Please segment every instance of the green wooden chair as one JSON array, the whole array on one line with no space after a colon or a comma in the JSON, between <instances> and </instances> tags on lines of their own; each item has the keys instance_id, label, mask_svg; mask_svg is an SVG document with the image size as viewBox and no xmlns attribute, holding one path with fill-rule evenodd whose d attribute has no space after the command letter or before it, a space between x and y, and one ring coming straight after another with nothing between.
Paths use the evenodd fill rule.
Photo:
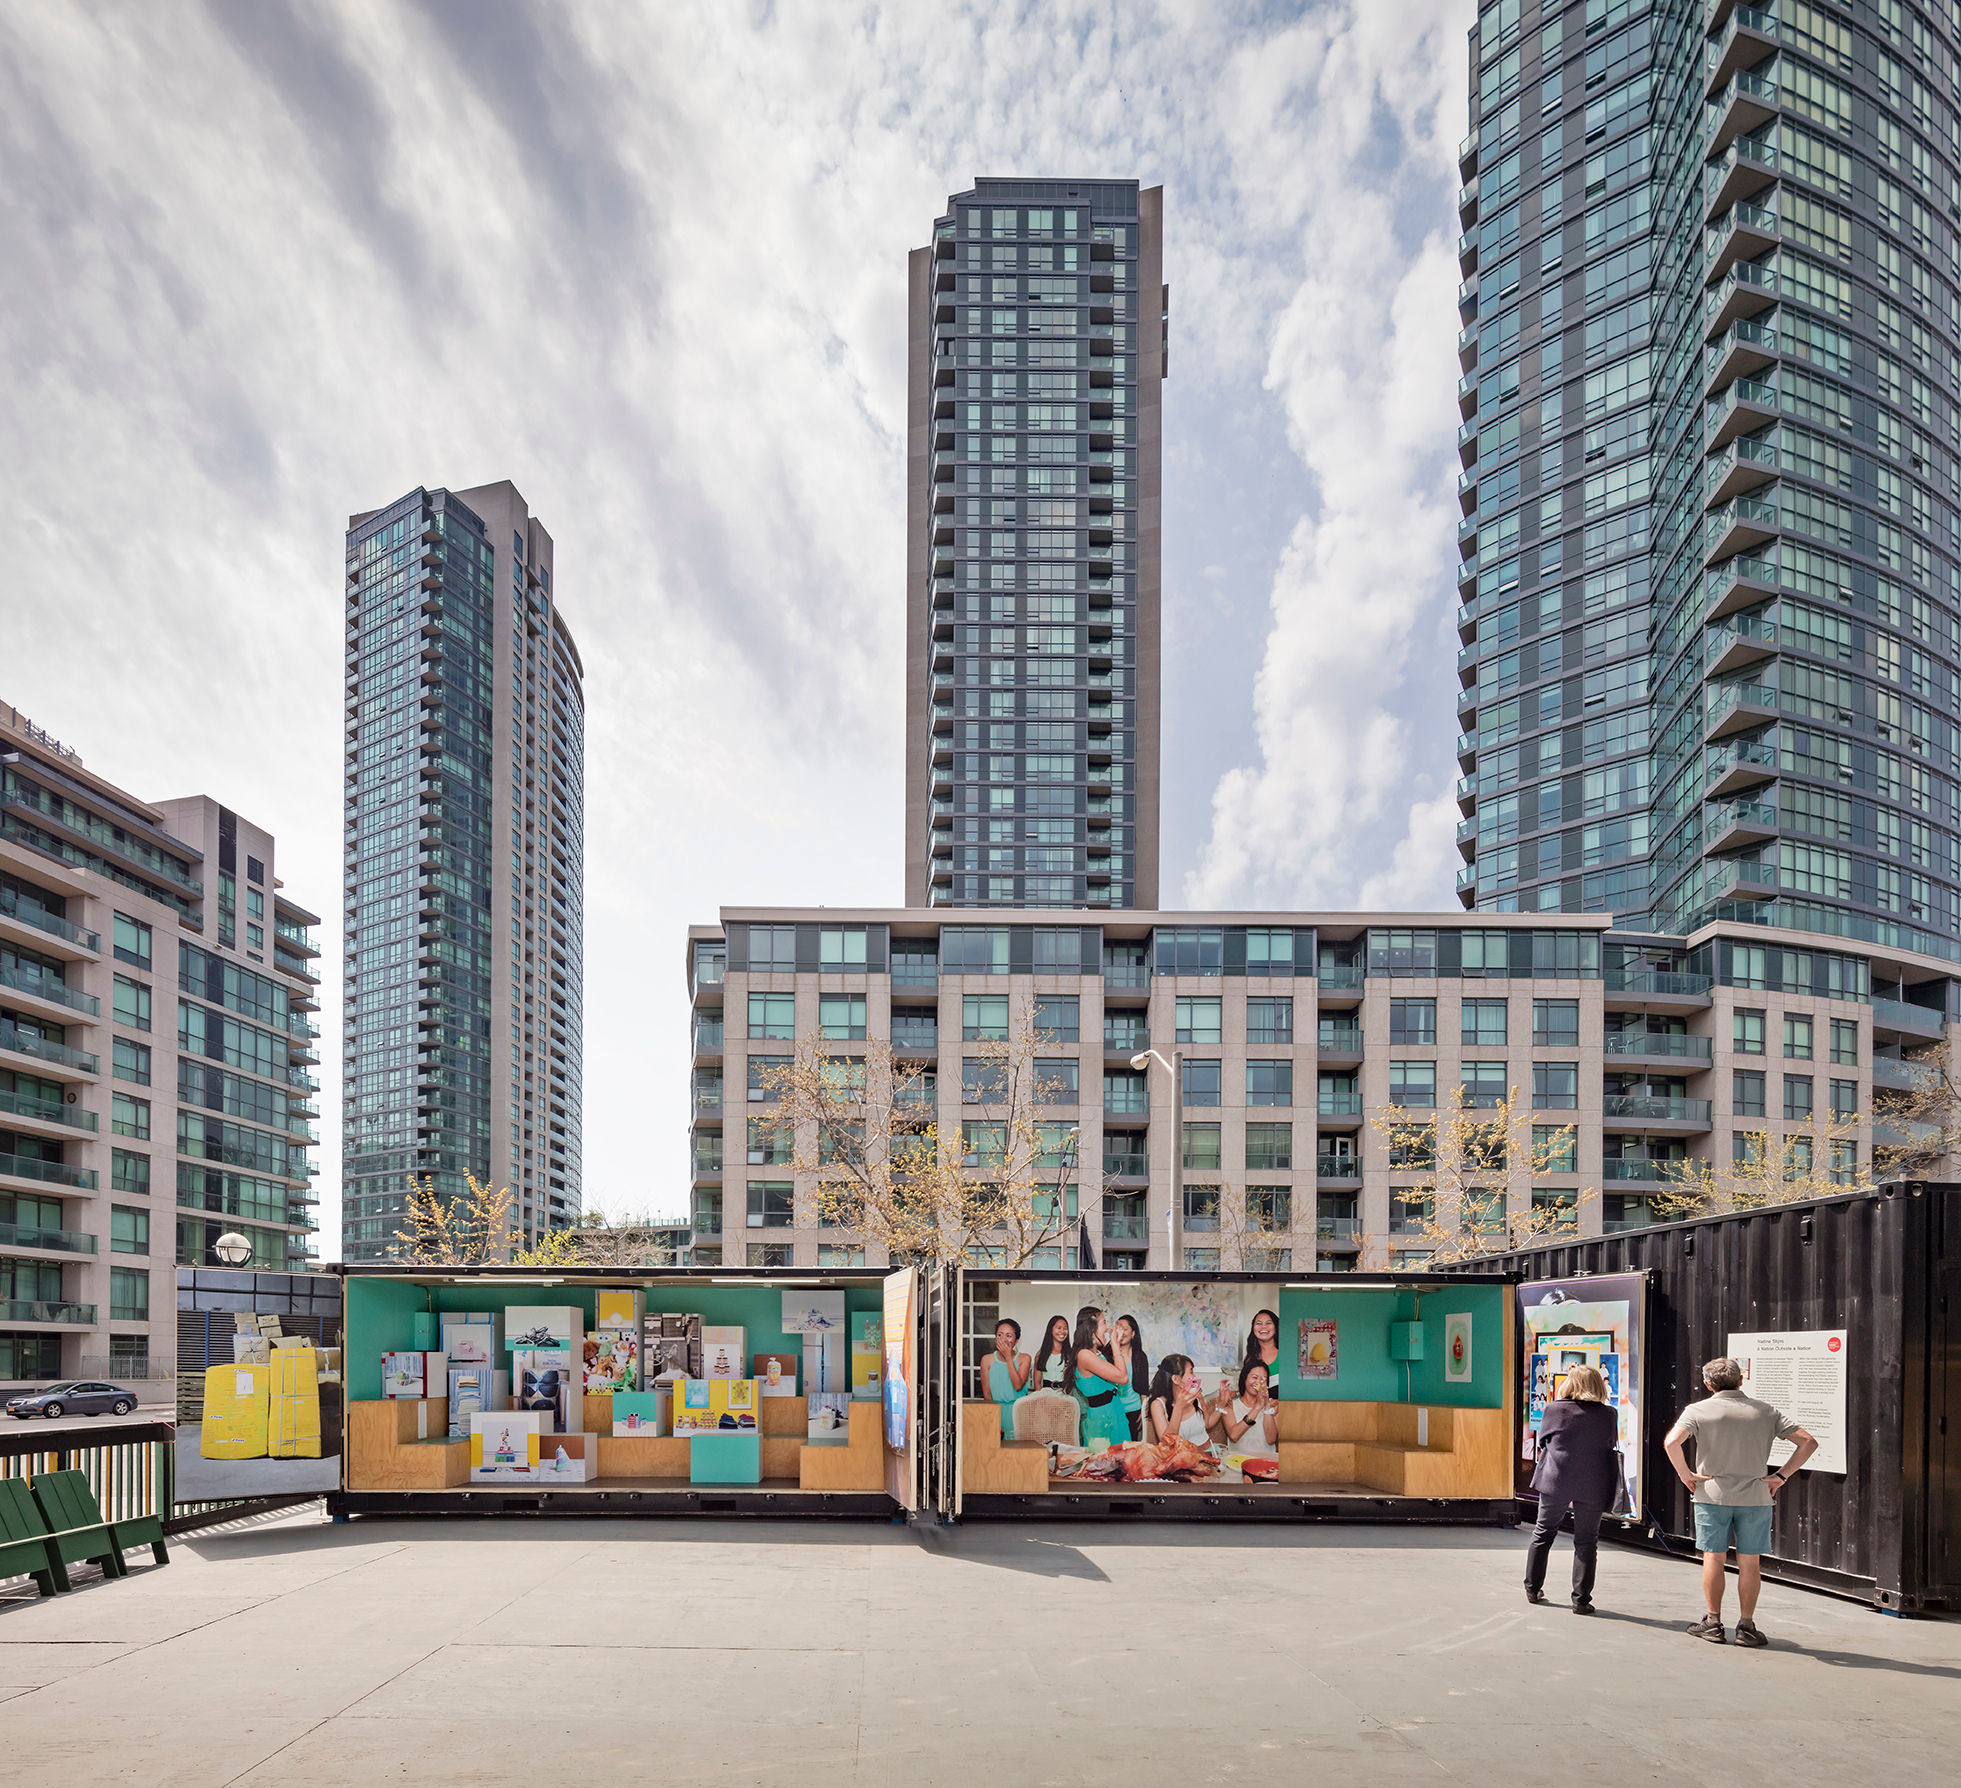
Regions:
<instances>
[{"instance_id":1,"label":"green wooden chair","mask_svg":"<svg viewBox=\"0 0 1961 1788\"><path fill-rule=\"evenodd\" d=\"M72 1470L40 1473L32 1479L33 1492L52 1528L58 1525L56 1511L58 1507L68 1527L75 1530L107 1528L122 1574L127 1574L123 1553L145 1543L150 1544L157 1564L170 1563L160 1516L154 1513L123 1519L105 1520L84 1472Z\"/></svg>"},{"instance_id":2,"label":"green wooden chair","mask_svg":"<svg viewBox=\"0 0 1961 1788\"><path fill-rule=\"evenodd\" d=\"M32 1496L51 1533L51 1542L66 1565L82 1559L99 1565L106 1577L127 1576L127 1569L114 1531L103 1520L83 1473L73 1470L37 1473L31 1482Z\"/></svg>"},{"instance_id":3,"label":"green wooden chair","mask_svg":"<svg viewBox=\"0 0 1961 1788\"><path fill-rule=\"evenodd\" d=\"M32 1576L42 1597L68 1591L71 1586L60 1551L53 1544L49 1528L23 1479L0 1479L0 1577L24 1574Z\"/></svg>"}]
</instances>

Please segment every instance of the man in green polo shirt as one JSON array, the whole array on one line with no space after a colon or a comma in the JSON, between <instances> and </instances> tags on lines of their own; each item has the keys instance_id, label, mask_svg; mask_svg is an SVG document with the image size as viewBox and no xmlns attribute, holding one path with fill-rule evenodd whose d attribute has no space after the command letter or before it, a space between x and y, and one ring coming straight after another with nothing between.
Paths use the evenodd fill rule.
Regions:
<instances>
[{"instance_id":1,"label":"man in green polo shirt","mask_svg":"<svg viewBox=\"0 0 1961 1788\"><path fill-rule=\"evenodd\" d=\"M1691 1635L1722 1644L1725 1638L1721 1616L1727 1552L1733 1541L1737 1555L1740 1616L1736 1629L1736 1644L1758 1648L1768 1643L1753 1619L1761 1585L1761 1556L1770 1549L1773 1497L1816 1450L1817 1441L1778 1408L1742 1394L1743 1370L1738 1361L1724 1358L1709 1361L1703 1368L1703 1382L1712 1395L1687 1407L1666 1437L1665 1448L1681 1480L1693 1493L1697 1544L1703 1553L1702 1581L1707 1611L1703 1619L1688 1629ZM1768 1470L1768 1454L1775 1438L1793 1442L1796 1451L1777 1472ZM1692 1469L1685 1460L1685 1443L1692 1437L1696 1443L1696 1464Z\"/></svg>"}]
</instances>

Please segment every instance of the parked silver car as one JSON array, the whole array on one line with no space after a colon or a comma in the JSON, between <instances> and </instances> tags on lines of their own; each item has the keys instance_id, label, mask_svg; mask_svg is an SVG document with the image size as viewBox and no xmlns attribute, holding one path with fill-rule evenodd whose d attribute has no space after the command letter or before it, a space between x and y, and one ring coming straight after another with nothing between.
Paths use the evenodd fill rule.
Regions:
<instances>
[{"instance_id":1,"label":"parked silver car","mask_svg":"<svg viewBox=\"0 0 1961 1788\"><path fill-rule=\"evenodd\" d=\"M6 1402L6 1413L23 1420L38 1416L52 1418L73 1414L98 1415L105 1412L123 1417L138 1406L135 1392L105 1382L84 1380L67 1382L12 1397Z\"/></svg>"}]
</instances>

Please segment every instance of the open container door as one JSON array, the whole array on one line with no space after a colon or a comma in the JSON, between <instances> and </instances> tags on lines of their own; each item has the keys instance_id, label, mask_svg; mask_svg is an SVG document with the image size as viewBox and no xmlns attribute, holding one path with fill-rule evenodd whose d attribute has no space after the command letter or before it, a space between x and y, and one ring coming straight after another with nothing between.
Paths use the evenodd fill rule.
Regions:
<instances>
[{"instance_id":1,"label":"open container door","mask_svg":"<svg viewBox=\"0 0 1961 1788\"><path fill-rule=\"evenodd\" d=\"M1648 1328L1648 1275L1645 1271L1526 1282L1518 1286L1521 1367L1518 1490L1529 1495L1536 1458L1536 1437L1548 1403L1556 1396L1567 1369L1584 1363L1602 1371L1619 1418L1618 1446L1623 1486L1609 1515L1639 1523L1644 1515L1645 1357Z\"/></svg>"},{"instance_id":2,"label":"open container door","mask_svg":"<svg viewBox=\"0 0 1961 1788\"><path fill-rule=\"evenodd\" d=\"M926 1271L921 1329L922 1477L920 1506L948 1520L958 1515L958 1465L956 1439L960 1390L955 1349L959 1306L955 1267L936 1267Z\"/></svg>"},{"instance_id":3,"label":"open container door","mask_svg":"<svg viewBox=\"0 0 1961 1788\"><path fill-rule=\"evenodd\" d=\"M921 1348L919 1333L921 1272L916 1268L907 1268L888 1274L883 1281L883 1346L885 1355L882 1394L884 1407L885 1489L889 1496L908 1512L919 1507L919 1438L920 1424L918 1369Z\"/></svg>"}]
</instances>

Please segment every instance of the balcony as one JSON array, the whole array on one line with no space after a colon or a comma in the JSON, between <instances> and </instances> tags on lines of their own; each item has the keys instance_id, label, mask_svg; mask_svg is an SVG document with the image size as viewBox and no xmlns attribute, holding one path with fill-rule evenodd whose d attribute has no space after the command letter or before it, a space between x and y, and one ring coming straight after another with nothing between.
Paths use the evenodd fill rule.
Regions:
<instances>
[{"instance_id":1,"label":"balcony","mask_svg":"<svg viewBox=\"0 0 1961 1788\"><path fill-rule=\"evenodd\" d=\"M1360 1218L1348 1217L1316 1216L1316 1234L1318 1240L1342 1243L1358 1243L1362 1233L1362 1224Z\"/></svg>"},{"instance_id":2,"label":"balcony","mask_svg":"<svg viewBox=\"0 0 1961 1788\"><path fill-rule=\"evenodd\" d=\"M1363 991L1365 975L1363 966L1359 963L1321 962L1316 978L1320 994L1359 994Z\"/></svg>"},{"instance_id":3,"label":"balcony","mask_svg":"<svg viewBox=\"0 0 1961 1788\"><path fill-rule=\"evenodd\" d=\"M1683 1034L1609 1029L1604 1034L1603 1054L1624 1059L1682 1061L1705 1064L1712 1058L1711 1039Z\"/></svg>"},{"instance_id":4,"label":"balcony","mask_svg":"<svg viewBox=\"0 0 1961 1788\"><path fill-rule=\"evenodd\" d=\"M1148 992L1150 984L1150 970L1148 964L1141 963L1123 964L1106 963L1103 968L1103 981L1106 991L1110 989Z\"/></svg>"},{"instance_id":5,"label":"balcony","mask_svg":"<svg viewBox=\"0 0 1961 1788\"><path fill-rule=\"evenodd\" d=\"M1744 491L1756 489L1777 476L1779 463L1777 449L1771 441L1742 438L1731 443L1725 452L1710 457L1705 472L1705 504L1711 508L1725 503Z\"/></svg>"},{"instance_id":6,"label":"balcony","mask_svg":"<svg viewBox=\"0 0 1961 1788\"><path fill-rule=\"evenodd\" d=\"M99 1016L100 1000L28 967L0 963L0 987L10 988L21 996L93 1018Z\"/></svg>"},{"instance_id":7,"label":"balcony","mask_svg":"<svg viewBox=\"0 0 1961 1788\"><path fill-rule=\"evenodd\" d=\"M42 1124L91 1133L98 1131L98 1114L61 1101L44 1100L15 1090L0 1089L0 1118L8 1117L30 1124Z\"/></svg>"},{"instance_id":8,"label":"balcony","mask_svg":"<svg viewBox=\"0 0 1961 1788\"><path fill-rule=\"evenodd\" d=\"M1766 206L1740 201L1705 229L1705 283L1712 284L1739 260L1750 261L1760 258L1777 245L1778 225L1775 212Z\"/></svg>"},{"instance_id":9,"label":"balcony","mask_svg":"<svg viewBox=\"0 0 1961 1788\"><path fill-rule=\"evenodd\" d=\"M1727 84L1741 71L1760 64L1777 49L1777 22L1769 8L1736 6L1722 34L1712 39L1706 47L1705 90L1706 99L1715 100Z\"/></svg>"},{"instance_id":10,"label":"balcony","mask_svg":"<svg viewBox=\"0 0 1961 1788\"><path fill-rule=\"evenodd\" d=\"M1708 686L1705 716L1705 739L1712 740L1763 725L1775 719L1777 714L1777 693L1774 687L1757 682L1730 682Z\"/></svg>"},{"instance_id":11,"label":"balcony","mask_svg":"<svg viewBox=\"0 0 1961 1788\"><path fill-rule=\"evenodd\" d=\"M1455 890L1461 895L1474 892L1477 878L1475 863L1466 863L1456 874L1454 884Z\"/></svg>"},{"instance_id":12,"label":"balcony","mask_svg":"<svg viewBox=\"0 0 1961 1788\"><path fill-rule=\"evenodd\" d=\"M1604 1160L1601 1171L1602 1182L1615 1183L1635 1183L1649 1185L1667 1185L1678 1177L1680 1164L1666 1160L1624 1158Z\"/></svg>"},{"instance_id":13,"label":"balcony","mask_svg":"<svg viewBox=\"0 0 1961 1788\"><path fill-rule=\"evenodd\" d=\"M1471 176L1460 188L1457 198L1457 204L1461 227L1467 228L1477 220L1479 197L1479 182L1476 176Z\"/></svg>"},{"instance_id":14,"label":"balcony","mask_svg":"<svg viewBox=\"0 0 1961 1788\"><path fill-rule=\"evenodd\" d=\"M1633 1125L1669 1131L1704 1131L1710 1127L1712 1103L1706 1099L1621 1093L1603 1095L1603 1120L1608 1128L1624 1129Z\"/></svg>"},{"instance_id":15,"label":"balcony","mask_svg":"<svg viewBox=\"0 0 1961 1788\"><path fill-rule=\"evenodd\" d=\"M1359 1157L1349 1154L1317 1154L1315 1161L1316 1181L1349 1182L1359 1182L1361 1175Z\"/></svg>"},{"instance_id":16,"label":"balcony","mask_svg":"<svg viewBox=\"0 0 1961 1788\"><path fill-rule=\"evenodd\" d=\"M1148 1179L1148 1155L1141 1151L1117 1152L1105 1151L1102 1161L1102 1170L1105 1178L1132 1179Z\"/></svg>"},{"instance_id":17,"label":"balcony","mask_svg":"<svg viewBox=\"0 0 1961 1788\"><path fill-rule=\"evenodd\" d=\"M1761 430L1776 420L1778 408L1777 392L1771 382L1750 378L1739 378L1722 393L1705 402L1705 423L1708 449L1716 450L1739 436Z\"/></svg>"},{"instance_id":18,"label":"balcony","mask_svg":"<svg viewBox=\"0 0 1961 1788\"><path fill-rule=\"evenodd\" d=\"M1460 407L1460 417L1468 418L1475 414L1478 404L1478 375L1474 372L1468 372L1461 377L1457 389L1457 397Z\"/></svg>"},{"instance_id":19,"label":"balcony","mask_svg":"<svg viewBox=\"0 0 1961 1788\"><path fill-rule=\"evenodd\" d=\"M1743 787L1759 784L1779 773L1776 747L1765 743L1740 740L1707 753L1705 761L1705 795L1712 797L1728 795Z\"/></svg>"},{"instance_id":20,"label":"balcony","mask_svg":"<svg viewBox=\"0 0 1961 1788\"><path fill-rule=\"evenodd\" d=\"M1459 331L1458 346L1460 370L1469 371L1477 365L1479 332L1477 323L1472 322Z\"/></svg>"},{"instance_id":21,"label":"balcony","mask_svg":"<svg viewBox=\"0 0 1961 1788\"><path fill-rule=\"evenodd\" d=\"M1705 900L1716 901L1735 896L1746 900L1769 898L1777 892L1778 876L1776 866L1750 861L1711 860L1706 867L1704 886Z\"/></svg>"},{"instance_id":22,"label":"balcony","mask_svg":"<svg viewBox=\"0 0 1961 1788\"><path fill-rule=\"evenodd\" d=\"M1762 556L1740 554L1705 573L1705 618L1711 620L1770 601L1778 594L1778 567L1773 559Z\"/></svg>"},{"instance_id":23,"label":"balcony","mask_svg":"<svg viewBox=\"0 0 1961 1788\"><path fill-rule=\"evenodd\" d=\"M1705 635L1705 673L1711 677L1727 677L1749 665L1774 655L1778 649L1777 625L1759 615L1738 613L1722 624L1708 628Z\"/></svg>"},{"instance_id":24,"label":"balcony","mask_svg":"<svg viewBox=\"0 0 1961 1788\"><path fill-rule=\"evenodd\" d=\"M1317 1060L1329 1063L1359 1063L1363 1057L1363 1030L1358 1026L1336 1026L1323 1023L1319 1027L1317 1037Z\"/></svg>"},{"instance_id":25,"label":"balcony","mask_svg":"<svg viewBox=\"0 0 1961 1788\"><path fill-rule=\"evenodd\" d=\"M1712 340L1740 319L1758 315L1777 301L1779 287L1776 274L1770 267L1751 262L1737 262L1705 295L1705 340Z\"/></svg>"},{"instance_id":26,"label":"balcony","mask_svg":"<svg viewBox=\"0 0 1961 1788\"><path fill-rule=\"evenodd\" d=\"M97 1252L97 1236L63 1229L0 1222L0 1246L93 1255Z\"/></svg>"},{"instance_id":27,"label":"balcony","mask_svg":"<svg viewBox=\"0 0 1961 1788\"><path fill-rule=\"evenodd\" d=\"M1773 488L1768 494L1738 496L1706 517L1704 551L1706 564L1720 562L1763 547L1776 539L1779 526L1777 494ZM1705 670L1713 675L1715 667L1705 664Z\"/></svg>"},{"instance_id":28,"label":"balcony","mask_svg":"<svg viewBox=\"0 0 1961 1788\"><path fill-rule=\"evenodd\" d=\"M99 1074L99 1058L95 1055L61 1043L55 1043L20 1030L10 1023L0 1021L0 1051L17 1053L79 1073L93 1076Z\"/></svg>"},{"instance_id":29,"label":"balcony","mask_svg":"<svg viewBox=\"0 0 1961 1788\"><path fill-rule=\"evenodd\" d=\"M0 888L0 935L5 935L11 926L38 935L28 941L37 942L44 936L76 946L78 950L92 956L100 954L100 935L73 924L47 911L36 903L23 897L12 889Z\"/></svg>"},{"instance_id":30,"label":"balcony","mask_svg":"<svg viewBox=\"0 0 1961 1788\"><path fill-rule=\"evenodd\" d=\"M1148 1215L1140 1211L1119 1211L1106 1204L1104 1209L1102 1234L1105 1241L1149 1241Z\"/></svg>"},{"instance_id":31,"label":"balcony","mask_svg":"<svg viewBox=\"0 0 1961 1788\"><path fill-rule=\"evenodd\" d=\"M1363 1114L1362 1099L1359 1092L1330 1092L1324 1091L1317 1094L1317 1115L1323 1119L1358 1122Z\"/></svg>"},{"instance_id":32,"label":"balcony","mask_svg":"<svg viewBox=\"0 0 1961 1788\"><path fill-rule=\"evenodd\" d=\"M1775 58L1764 65L1763 72L1738 70L1723 89L1709 99L1710 126L1705 139L1706 150L1711 153L1728 147L1739 136L1753 134L1777 116L1779 97Z\"/></svg>"},{"instance_id":33,"label":"balcony","mask_svg":"<svg viewBox=\"0 0 1961 1788\"><path fill-rule=\"evenodd\" d=\"M1455 798L1463 815L1475 815L1477 800L1477 786L1475 777L1460 777L1455 785Z\"/></svg>"},{"instance_id":34,"label":"balcony","mask_svg":"<svg viewBox=\"0 0 1961 1788\"><path fill-rule=\"evenodd\" d=\"M1928 1069L1902 1059L1875 1054L1871 1064L1871 1078L1874 1088L1912 1092L1919 1090L1928 1083Z\"/></svg>"},{"instance_id":35,"label":"balcony","mask_svg":"<svg viewBox=\"0 0 1961 1788\"><path fill-rule=\"evenodd\" d=\"M1937 1039L1943 1036L1945 1027L1943 1014L1938 1010L1908 1003L1875 997L1870 1002L1875 1027L1910 1032L1923 1039Z\"/></svg>"},{"instance_id":36,"label":"balcony","mask_svg":"<svg viewBox=\"0 0 1961 1788\"><path fill-rule=\"evenodd\" d=\"M109 836L105 823L89 815L92 825L73 825L57 810L53 796L37 799L24 792L0 792L0 809L11 809L33 815L36 824L52 829L59 839L71 839L88 851L108 854L145 875L169 884L194 899L203 896L203 882L186 872L160 850L147 857L139 844Z\"/></svg>"},{"instance_id":37,"label":"balcony","mask_svg":"<svg viewBox=\"0 0 1961 1788\"><path fill-rule=\"evenodd\" d=\"M1475 734L1460 733L1456 742L1455 753L1459 761L1460 769L1467 774L1474 769L1477 750L1477 738Z\"/></svg>"},{"instance_id":38,"label":"balcony","mask_svg":"<svg viewBox=\"0 0 1961 1788\"><path fill-rule=\"evenodd\" d=\"M1778 836L1778 815L1775 806L1759 801L1741 800L1711 808L1705 815L1703 850L1713 852L1757 846Z\"/></svg>"},{"instance_id":39,"label":"balcony","mask_svg":"<svg viewBox=\"0 0 1961 1788\"><path fill-rule=\"evenodd\" d=\"M1705 171L1705 218L1710 221L1729 210L1740 199L1757 192L1777 178L1779 165L1776 150L1763 141L1739 137L1722 156L1708 165Z\"/></svg>"},{"instance_id":40,"label":"balcony","mask_svg":"<svg viewBox=\"0 0 1961 1788\"><path fill-rule=\"evenodd\" d=\"M91 1327L95 1325L97 1305L61 1301L0 1299L0 1320L12 1324L31 1324Z\"/></svg>"},{"instance_id":41,"label":"balcony","mask_svg":"<svg viewBox=\"0 0 1961 1788\"><path fill-rule=\"evenodd\" d=\"M1461 234L1457 246L1457 253L1460 265L1460 272L1467 277L1476 271L1478 262L1479 234L1478 228L1474 225Z\"/></svg>"},{"instance_id":42,"label":"balcony","mask_svg":"<svg viewBox=\"0 0 1961 1788\"><path fill-rule=\"evenodd\" d=\"M1705 393L1712 396L1740 377L1757 373L1774 364L1779 356L1775 316L1741 320L1705 349Z\"/></svg>"},{"instance_id":43,"label":"balcony","mask_svg":"<svg viewBox=\"0 0 1961 1788\"><path fill-rule=\"evenodd\" d=\"M1475 861L1476 854L1477 822L1474 816L1460 819L1456 828L1455 839L1461 857L1467 863Z\"/></svg>"},{"instance_id":44,"label":"balcony","mask_svg":"<svg viewBox=\"0 0 1961 1788\"><path fill-rule=\"evenodd\" d=\"M1479 132L1475 127L1460 143L1458 149L1458 160L1460 171L1460 178L1468 180L1476 171L1479 146Z\"/></svg>"},{"instance_id":45,"label":"balcony","mask_svg":"<svg viewBox=\"0 0 1961 1788\"><path fill-rule=\"evenodd\" d=\"M1658 970L1632 971L1607 971L1603 977L1603 991L1610 1009L1624 1009L1641 1005L1651 1010L1671 1010L1692 1011L1706 1009L1710 1004L1711 978L1707 975Z\"/></svg>"}]
</instances>

